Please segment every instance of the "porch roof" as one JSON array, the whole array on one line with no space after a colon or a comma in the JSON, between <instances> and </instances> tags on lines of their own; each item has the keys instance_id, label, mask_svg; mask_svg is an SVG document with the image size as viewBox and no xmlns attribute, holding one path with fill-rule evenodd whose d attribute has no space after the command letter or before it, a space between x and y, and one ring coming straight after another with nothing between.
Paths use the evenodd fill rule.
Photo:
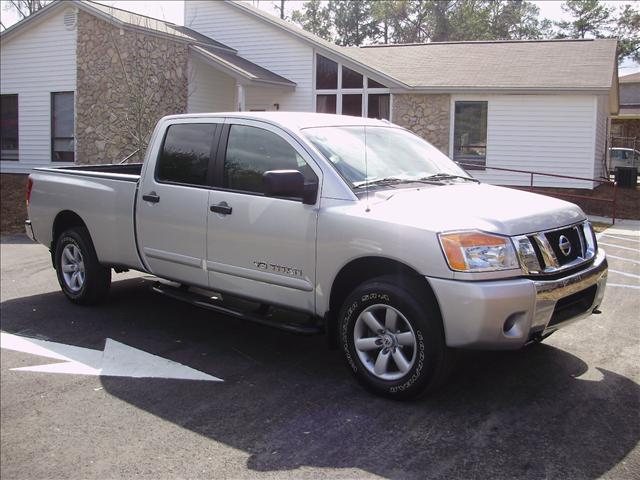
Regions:
<instances>
[{"instance_id":1,"label":"porch roof","mask_svg":"<svg viewBox=\"0 0 640 480\"><path fill-rule=\"evenodd\" d=\"M191 45L190 50L198 57L209 64L233 77L240 83L246 85L254 85L284 87L293 89L296 87L296 83L272 72L234 53L216 48L195 45Z\"/></svg>"}]
</instances>

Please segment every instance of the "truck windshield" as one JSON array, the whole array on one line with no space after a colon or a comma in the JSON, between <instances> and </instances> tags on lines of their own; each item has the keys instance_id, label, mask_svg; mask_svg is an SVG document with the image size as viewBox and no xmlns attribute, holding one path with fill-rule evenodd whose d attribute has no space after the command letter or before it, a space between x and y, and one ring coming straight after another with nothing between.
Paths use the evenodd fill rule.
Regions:
<instances>
[{"instance_id":1,"label":"truck windshield","mask_svg":"<svg viewBox=\"0 0 640 480\"><path fill-rule=\"evenodd\" d=\"M354 126L342 127L316 127L304 129L303 133L311 142L335 167L344 178L350 183L352 188L359 188L365 184L376 185L389 185L393 183L417 181L432 179L455 179L462 181L467 178L471 179L467 173L437 149L417 136L398 128L388 127Z\"/></svg>"}]
</instances>

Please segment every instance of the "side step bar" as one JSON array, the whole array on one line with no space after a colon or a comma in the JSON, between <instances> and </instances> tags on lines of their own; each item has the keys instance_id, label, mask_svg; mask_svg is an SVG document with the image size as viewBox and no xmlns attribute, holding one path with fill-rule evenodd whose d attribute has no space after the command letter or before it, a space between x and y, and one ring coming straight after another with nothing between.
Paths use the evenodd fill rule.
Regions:
<instances>
[{"instance_id":1,"label":"side step bar","mask_svg":"<svg viewBox=\"0 0 640 480\"><path fill-rule=\"evenodd\" d=\"M248 312L244 312L238 309L212 302L208 297L190 291L183 287L176 287L159 282L156 282L151 289L155 292L159 293L168 297L186 302L196 306L216 312L289 332L299 334L310 335L322 333L322 329L317 326L311 325L287 323L279 322L258 314Z\"/></svg>"}]
</instances>

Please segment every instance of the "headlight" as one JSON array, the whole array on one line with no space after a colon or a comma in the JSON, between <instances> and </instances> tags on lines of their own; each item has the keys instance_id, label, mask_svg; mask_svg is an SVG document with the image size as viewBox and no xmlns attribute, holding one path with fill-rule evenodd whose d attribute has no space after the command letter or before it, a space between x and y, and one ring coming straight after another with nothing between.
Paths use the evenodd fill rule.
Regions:
<instances>
[{"instance_id":1,"label":"headlight","mask_svg":"<svg viewBox=\"0 0 640 480\"><path fill-rule=\"evenodd\" d=\"M439 239L446 259L451 269L456 271L471 272L476 272L515 269L519 268L517 256L510 238L476 231L456 232L439 234Z\"/></svg>"}]
</instances>

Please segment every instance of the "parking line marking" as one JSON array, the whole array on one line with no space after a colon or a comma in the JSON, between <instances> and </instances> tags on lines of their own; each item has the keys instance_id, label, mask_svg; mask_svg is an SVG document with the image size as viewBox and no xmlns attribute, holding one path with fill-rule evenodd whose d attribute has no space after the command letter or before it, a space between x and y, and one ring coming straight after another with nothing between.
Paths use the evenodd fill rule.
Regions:
<instances>
[{"instance_id":1,"label":"parking line marking","mask_svg":"<svg viewBox=\"0 0 640 480\"><path fill-rule=\"evenodd\" d=\"M640 248L633 248L616 245L603 242L599 242L600 245L608 246L618 248L635 252L640 252Z\"/></svg>"},{"instance_id":2,"label":"parking line marking","mask_svg":"<svg viewBox=\"0 0 640 480\"><path fill-rule=\"evenodd\" d=\"M623 288L640 289L640 286L636 286L630 285L621 284L607 283L607 287L616 287Z\"/></svg>"},{"instance_id":3,"label":"parking line marking","mask_svg":"<svg viewBox=\"0 0 640 480\"><path fill-rule=\"evenodd\" d=\"M613 273L630 277L640 279L640 275L629 273L611 269L607 270L611 273Z\"/></svg>"},{"instance_id":4,"label":"parking line marking","mask_svg":"<svg viewBox=\"0 0 640 480\"><path fill-rule=\"evenodd\" d=\"M640 240L637 238L628 238L609 234L605 233L601 236L604 236L620 240L629 241L638 244L640 244Z\"/></svg>"},{"instance_id":5,"label":"parking line marking","mask_svg":"<svg viewBox=\"0 0 640 480\"><path fill-rule=\"evenodd\" d=\"M623 261L630 262L636 264L640 264L640 261L626 258L613 255L607 253L607 258L610 258Z\"/></svg>"}]
</instances>

